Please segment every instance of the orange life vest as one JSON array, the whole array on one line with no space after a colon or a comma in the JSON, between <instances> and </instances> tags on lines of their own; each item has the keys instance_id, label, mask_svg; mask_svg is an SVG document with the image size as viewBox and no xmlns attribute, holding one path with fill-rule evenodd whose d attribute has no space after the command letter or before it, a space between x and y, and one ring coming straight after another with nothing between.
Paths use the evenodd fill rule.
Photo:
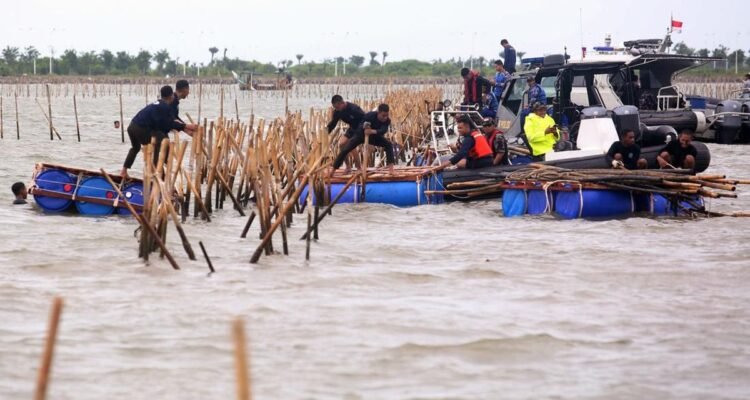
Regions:
<instances>
[{"instance_id":1,"label":"orange life vest","mask_svg":"<svg viewBox=\"0 0 750 400\"><path fill-rule=\"evenodd\" d=\"M469 151L469 157L475 160L480 159L486 157L490 157L493 155L493 151L486 138L480 131L475 131L470 134L474 139L475 143L474 147Z\"/></svg>"}]
</instances>

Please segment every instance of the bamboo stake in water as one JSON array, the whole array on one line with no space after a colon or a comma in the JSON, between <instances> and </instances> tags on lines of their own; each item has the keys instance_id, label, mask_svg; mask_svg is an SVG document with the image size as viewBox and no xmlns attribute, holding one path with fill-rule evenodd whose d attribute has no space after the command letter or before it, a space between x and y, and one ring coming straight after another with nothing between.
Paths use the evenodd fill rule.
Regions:
<instances>
[{"instance_id":1,"label":"bamboo stake in water","mask_svg":"<svg viewBox=\"0 0 750 400\"><path fill-rule=\"evenodd\" d=\"M51 101L49 84L46 85L46 89L48 104L48 110L49 116L48 120L49 124L50 138L51 141L54 140L54 136L52 118L52 114Z\"/></svg>"},{"instance_id":2,"label":"bamboo stake in water","mask_svg":"<svg viewBox=\"0 0 750 400\"><path fill-rule=\"evenodd\" d=\"M14 92L15 113L16 128L17 134L17 140L20 140L20 128L18 110L18 100L17 102L18 97L17 92Z\"/></svg>"},{"instance_id":3,"label":"bamboo stake in water","mask_svg":"<svg viewBox=\"0 0 750 400\"><path fill-rule=\"evenodd\" d=\"M119 96L119 104L120 118L121 138L122 143L125 143L124 127L123 118L123 107L122 94L120 91Z\"/></svg>"},{"instance_id":4,"label":"bamboo stake in water","mask_svg":"<svg viewBox=\"0 0 750 400\"><path fill-rule=\"evenodd\" d=\"M0 139L3 139L4 137L3 117L3 100L2 93L0 93Z\"/></svg>"},{"instance_id":5,"label":"bamboo stake in water","mask_svg":"<svg viewBox=\"0 0 750 400\"><path fill-rule=\"evenodd\" d=\"M77 106L76 95L74 92L73 97L74 113L75 117L76 127L77 137L77 141L79 142L81 141L80 134L79 117L78 119Z\"/></svg>"},{"instance_id":6,"label":"bamboo stake in water","mask_svg":"<svg viewBox=\"0 0 750 400\"><path fill-rule=\"evenodd\" d=\"M232 330L235 347L235 366L237 385L237 400L252 400L249 370L247 359L246 342L244 323L241 318L238 318L234 321Z\"/></svg>"},{"instance_id":7,"label":"bamboo stake in water","mask_svg":"<svg viewBox=\"0 0 750 400\"><path fill-rule=\"evenodd\" d=\"M45 345L38 376L35 395L35 400L44 400L46 396L48 384L53 358L55 345L63 303L62 297L55 297L50 315L49 323Z\"/></svg>"}]
</instances>

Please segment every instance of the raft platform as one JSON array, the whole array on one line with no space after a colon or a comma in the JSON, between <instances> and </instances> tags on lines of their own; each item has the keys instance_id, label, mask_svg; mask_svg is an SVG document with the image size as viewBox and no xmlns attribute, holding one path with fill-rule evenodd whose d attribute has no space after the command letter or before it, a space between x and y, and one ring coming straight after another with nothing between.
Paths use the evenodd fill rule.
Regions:
<instances>
[{"instance_id":1,"label":"raft platform","mask_svg":"<svg viewBox=\"0 0 750 400\"><path fill-rule=\"evenodd\" d=\"M118 196L117 192L104 177L101 172L59 165L43 163L37 163L32 178L33 182L29 187L29 192L42 210L48 213L57 213L70 212L93 216L105 216L113 214L124 215L131 215L130 211L126 207L124 201ZM108 175L119 187L126 199L137 212L141 212L143 208L143 180L136 178L129 178L125 180L118 175Z\"/></svg>"}]
</instances>

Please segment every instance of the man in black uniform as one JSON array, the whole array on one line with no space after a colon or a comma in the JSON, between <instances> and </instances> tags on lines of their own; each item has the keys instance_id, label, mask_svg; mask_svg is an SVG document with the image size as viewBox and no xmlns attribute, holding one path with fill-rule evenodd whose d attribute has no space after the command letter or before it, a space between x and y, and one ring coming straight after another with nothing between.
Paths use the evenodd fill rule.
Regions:
<instances>
[{"instance_id":1,"label":"man in black uniform","mask_svg":"<svg viewBox=\"0 0 750 400\"><path fill-rule=\"evenodd\" d=\"M189 95L190 91L189 82L186 80L178 80L176 83L174 95L174 100L171 105L171 108L173 112L173 117L179 121L183 123L185 122L179 117L179 106L180 100L186 99Z\"/></svg>"},{"instance_id":2,"label":"man in black uniform","mask_svg":"<svg viewBox=\"0 0 750 400\"><path fill-rule=\"evenodd\" d=\"M697 156L697 149L691 144L693 137L693 131L685 128L680 134L677 141L672 141L663 148L657 158L657 162L662 169L671 167L675 168L694 169Z\"/></svg>"},{"instance_id":3,"label":"man in black uniform","mask_svg":"<svg viewBox=\"0 0 750 400\"><path fill-rule=\"evenodd\" d=\"M623 165L627 170L646 169L648 166L647 159L640 157L641 151L640 146L635 143L635 135L634 131L630 129L627 129L622 132L620 140L612 144L607 154L607 160L612 164L613 168L621 168Z\"/></svg>"},{"instance_id":4,"label":"man in black uniform","mask_svg":"<svg viewBox=\"0 0 750 400\"><path fill-rule=\"evenodd\" d=\"M341 95L334 95L332 98L332 105L334 109L332 119L327 126L328 132L332 132L340 120L348 124L348 129L342 137L339 144L342 146L353 136L354 132L360 125L365 115L364 111L356 104L345 102Z\"/></svg>"},{"instance_id":5,"label":"man in black uniform","mask_svg":"<svg viewBox=\"0 0 750 400\"><path fill-rule=\"evenodd\" d=\"M154 165L158 162L160 149L162 140L168 138L168 132L172 130L184 131L190 136L197 129L196 125L182 123L174 118L174 111L171 106L175 98L174 93L171 86L163 86L160 91L161 99L148 105L137 113L130 123L127 130L131 142L131 146L121 171L121 176L127 177L127 170L131 168L136 156L140 150L142 145L150 144L152 136L156 138L156 142L153 157Z\"/></svg>"},{"instance_id":6,"label":"man in black uniform","mask_svg":"<svg viewBox=\"0 0 750 400\"><path fill-rule=\"evenodd\" d=\"M386 104L380 104L375 112L370 112L365 115L361 124L353 131L352 136L343 146L340 151L333 164L331 175L342 165L347 155L358 146L365 142L365 135L369 135L369 144L384 148L386 153L387 163L391 172L393 171L393 165L395 162L392 143L385 138L391 122L389 118L389 106Z\"/></svg>"}]
</instances>

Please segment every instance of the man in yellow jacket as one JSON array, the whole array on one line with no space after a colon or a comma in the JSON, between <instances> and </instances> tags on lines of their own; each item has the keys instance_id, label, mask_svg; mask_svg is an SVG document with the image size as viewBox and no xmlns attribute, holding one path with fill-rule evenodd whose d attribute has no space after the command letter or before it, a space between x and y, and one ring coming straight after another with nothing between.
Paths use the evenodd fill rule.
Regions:
<instances>
[{"instance_id":1,"label":"man in yellow jacket","mask_svg":"<svg viewBox=\"0 0 750 400\"><path fill-rule=\"evenodd\" d=\"M560 138L559 130L553 118L547 115L547 109L545 105L541 103L535 103L532 108L533 112L526 118L524 125L524 130L529 144L532 150L532 155L536 158L543 160L544 155L549 152L553 151L555 145Z\"/></svg>"}]
</instances>

